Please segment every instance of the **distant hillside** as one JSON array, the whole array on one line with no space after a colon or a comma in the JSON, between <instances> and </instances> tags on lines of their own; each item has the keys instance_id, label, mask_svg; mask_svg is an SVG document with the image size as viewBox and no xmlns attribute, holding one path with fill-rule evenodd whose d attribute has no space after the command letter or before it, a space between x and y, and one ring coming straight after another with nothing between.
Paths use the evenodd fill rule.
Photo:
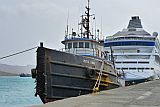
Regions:
<instances>
[{"instance_id":1,"label":"distant hillside","mask_svg":"<svg viewBox=\"0 0 160 107\"><path fill-rule=\"evenodd\" d=\"M0 76L18 76L18 74L16 74L5 72L0 71Z\"/></svg>"},{"instance_id":2,"label":"distant hillside","mask_svg":"<svg viewBox=\"0 0 160 107\"><path fill-rule=\"evenodd\" d=\"M1 71L14 74L28 73L30 74L31 73L31 69L36 67L32 66L32 65L23 66L11 65L4 64L0 64L0 71Z\"/></svg>"}]
</instances>

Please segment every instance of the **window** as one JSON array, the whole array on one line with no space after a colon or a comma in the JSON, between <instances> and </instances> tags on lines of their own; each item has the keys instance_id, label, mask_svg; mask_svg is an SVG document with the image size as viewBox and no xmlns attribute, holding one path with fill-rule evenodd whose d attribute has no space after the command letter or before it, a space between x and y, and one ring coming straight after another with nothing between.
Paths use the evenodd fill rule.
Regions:
<instances>
[{"instance_id":1,"label":"window","mask_svg":"<svg viewBox=\"0 0 160 107\"><path fill-rule=\"evenodd\" d=\"M79 48L83 48L84 42L79 42Z\"/></svg>"},{"instance_id":2,"label":"window","mask_svg":"<svg viewBox=\"0 0 160 107\"><path fill-rule=\"evenodd\" d=\"M134 61L132 62L122 62L124 63L131 64L134 63L138 63Z\"/></svg>"},{"instance_id":3,"label":"window","mask_svg":"<svg viewBox=\"0 0 160 107\"><path fill-rule=\"evenodd\" d=\"M147 70L149 70L149 68L144 68Z\"/></svg>"},{"instance_id":4,"label":"window","mask_svg":"<svg viewBox=\"0 0 160 107\"><path fill-rule=\"evenodd\" d=\"M139 62L137 63L145 64L149 64L149 62Z\"/></svg>"},{"instance_id":5,"label":"window","mask_svg":"<svg viewBox=\"0 0 160 107\"><path fill-rule=\"evenodd\" d=\"M129 68L129 70L136 70L136 68Z\"/></svg>"},{"instance_id":6,"label":"window","mask_svg":"<svg viewBox=\"0 0 160 107\"><path fill-rule=\"evenodd\" d=\"M73 42L73 48L77 48L78 46L77 47L77 42Z\"/></svg>"},{"instance_id":7,"label":"window","mask_svg":"<svg viewBox=\"0 0 160 107\"><path fill-rule=\"evenodd\" d=\"M115 62L118 63L122 63L120 62Z\"/></svg>"},{"instance_id":8,"label":"window","mask_svg":"<svg viewBox=\"0 0 160 107\"><path fill-rule=\"evenodd\" d=\"M138 70L143 70L145 68L138 68Z\"/></svg>"},{"instance_id":9,"label":"window","mask_svg":"<svg viewBox=\"0 0 160 107\"><path fill-rule=\"evenodd\" d=\"M85 42L85 48L89 48L89 42Z\"/></svg>"},{"instance_id":10,"label":"window","mask_svg":"<svg viewBox=\"0 0 160 107\"><path fill-rule=\"evenodd\" d=\"M72 48L72 43L68 43L68 49Z\"/></svg>"},{"instance_id":11,"label":"window","mask_svg":"<svg viewBox=\"0 0 160 107\"><path fill-rule=\"evenodd\" d=\"M120 68L123 70L128 70L128 68Z\"/></svg>"}]
</instances>

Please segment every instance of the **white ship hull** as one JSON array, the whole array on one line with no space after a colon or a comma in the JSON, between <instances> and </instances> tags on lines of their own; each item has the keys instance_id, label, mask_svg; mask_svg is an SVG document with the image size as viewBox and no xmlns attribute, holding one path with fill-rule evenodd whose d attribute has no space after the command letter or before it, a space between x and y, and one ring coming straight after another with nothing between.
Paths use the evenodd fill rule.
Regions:
<instances>
[{"instance_id":1,"label":"white ship hull","mask_svg":"<svg viewBox=\"0 0 160 107\"><path fill-rule=\"evenodd\" d=\"M156 33L152 35L151 35L144 30L143 31L139 17L133 17L133 18L130 22L128 28L121 31L112 36L107 37L104 44L105 50L105 51L109 52L113 51L114 60L116 69L121 73L124 74L124 78L127 84L129 83L130 84L138 83L146 81L155 79L159 79L160 75L160 46L158 38ZM110 59L111 59L111 55L107 57Z\"/></svg>"}]
</instances>

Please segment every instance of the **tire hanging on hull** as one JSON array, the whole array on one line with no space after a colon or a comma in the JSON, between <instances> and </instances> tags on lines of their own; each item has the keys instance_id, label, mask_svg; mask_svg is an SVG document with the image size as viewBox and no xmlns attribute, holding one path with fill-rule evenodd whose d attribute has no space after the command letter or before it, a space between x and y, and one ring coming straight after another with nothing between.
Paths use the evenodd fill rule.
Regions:
<instances>
[{"instance_id":1,"label":"tire hanging on hull","mask_svg":"<svg viewBox=\"0 0 160 107\"><path fill-rule=\"evenodd\" d=\"M96 76L96 71L97 70L93 69L86 68L86 72L84 73L86 73L86 77L91 78L97 77Z\"/></svg>"}]
</instances>

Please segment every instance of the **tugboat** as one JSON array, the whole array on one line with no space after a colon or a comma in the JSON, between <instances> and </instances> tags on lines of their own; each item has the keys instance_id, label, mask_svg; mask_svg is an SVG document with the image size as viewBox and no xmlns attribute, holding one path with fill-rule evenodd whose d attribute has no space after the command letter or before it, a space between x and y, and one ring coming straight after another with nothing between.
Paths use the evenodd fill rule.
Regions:
<instances>
[{"instance_id":1,"label":"tugboat","mask_svg":"<svg viewBox=\"0 0 160 107\"><path fill-rule=\"evenodd\" d=\"M80 29L80 33L74 32L73 29L71 34L68 33L68 26L65 34L65 38L62 42L65 46L65 48L60 51L52 49L45 48L42 43L40 43L40 47L38 47L37 52L37 63L36 70L32 69L32 77L37 79L36 80L36 97L38 94L43 103L59 100L66 98L80 96L78 95L83 95L99 91L111 89L119 87L120 85L118 82L118 78L117 73L112 62L107 59L107 53L103 51L103 49L104 41L99 39L98 36L92 34L90 26L91 18L94 19L94 15L90 15L90 11L89 0L88 1L88 5L86 6L86 10L85 14L81 16L81 22L79 23ZM95 30L98 31L99 33L99 30Z\"/></svg>"}]
</instances>

